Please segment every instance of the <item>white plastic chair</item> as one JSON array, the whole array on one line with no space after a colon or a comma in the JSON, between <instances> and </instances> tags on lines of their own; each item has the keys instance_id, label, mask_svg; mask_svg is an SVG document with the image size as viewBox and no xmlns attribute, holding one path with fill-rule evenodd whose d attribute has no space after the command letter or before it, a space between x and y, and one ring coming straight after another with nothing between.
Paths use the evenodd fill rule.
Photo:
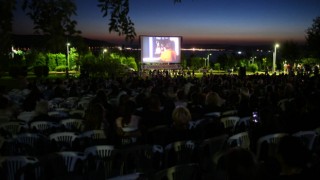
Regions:
<instances>
[{"instance_id":1,"label":"white plastic chair","mask_svg":"<svg viewBox=\"0 0 320 180\"><path fill-rule=\"evenodd\" d=\"M34 118L36 114L35 113L34 111L29 112L27 111L23 111L25 112L21 112L17 117L17 119L21 120L25 122L28 122Z\"/></svg>"},{"instance_id":2,"label":"white plastic chair","mask_svg":"<svg viewBox=\"0 0 320 180\"><path fill-rule=\"evenodd\" d=\"M243 148L248 149L250 149L250 140L248 132L240 132L242 133L238 133L229 137L227 141L227 143L229 146L230 147L234 147L234 146Z\"/></svg>"},{"instance_id":3,"label":"white plastic chair","mask_svg":"<svg viewBox=\"0 0 320 180\"><path fill-rule=\"evenodd\" d=\"M78 136L79 135L74 132L55 132L57 133L53 133L49 135L49 139L52 141L53 140L57 142L59 144L65 145L66 144L70 147L72 147L73 144L76 139L77 139ZM65 146L61 147L61 148L65 148L63 147Z\"/></svg>"},{"instance_id":4,"label":"white plastic chair","mask_svg":"<svg viewBox=\"0 0 320 180\"><path fill-rule=\"evenodd\" d=\"M59 124L54 122L46 121L35 121L30 123L30 128L32 129L36 129L37 131L41 131L43 132L47 130L52 128L56 128L59 127Z\"/></svg>"},{"instance_id":5,"label":"white plastic chair","mask_svg":"<svg viewBox=\"0 0 320 180\"><path fill-rule=\"evenodd\" d=\"M22 134L18 134L13 137L12 140L16 141L16 142L30 145L31 147L35 146L38 141L39 143L39 140L44 140L45 138L45 137L39 134L35 133L24 133Z\"/></svg>"},{"instance_id":6,"label":"white plastic chair","mask_svg":"<svg viewBox=\"0 0 320 180\"><path fill-rule=\"evenodd\" d=\"M78 116L82 118L84 118L85 114L85 111L83 110L73 110L69 111L69 114L71 117Z\"/></svg>"},{"instance_id":7,"label":"white plastic chair","mask_svg":"<svg viewBox=\"0 0 320 180\"><path fill-rule=\"evenodd\" d=\"M80 134L81 137L85 137L90 138L95 140L100 139L105 139L107 138L105 133L104 130L91 130L84 132Z\"/></svg>"},{"instance_id":8,"label":"white plastic chair","mask_svg":"<svg viewBox=\"0 0 320 180\"><path fill-rule=\"evenodd\" d=\"M188 140L190 141L178 141L167 144L164 149L164 163L165 167L169 167L175 164L180 164L189 163L193 161L195 154L196 145L194 141Z\"/></svg>"},{"instance_id":9,"label":"white plastic chair","mask_svg":"<svg viewBox=\"0 0 320 180\"><path fill-rule=\"evenodd\" d=\"M28 129L28 125L25 123L21 122L17 122L12 121L10 122L1 123L0 125L0 129L2 129L7 132L11 134L12 135L16 134L20 132L22 128L24 128Z\"/></svg>"},{"instance_id":10,"label":"white plastic chair","mask_svg":"<svg viewBox=\"0 0 320 180\"><path fill-rule=\"evenodd\" d=\"M229 110L221 112L221 117L226 116L234 116L238 114L238 110Z\"/></svg>"},{"instance_id":11,"label":"white plastic chair","mask_svg":"<svg viewBox=\"0 0 320 180\"><path fill-rule=\"evenodd\" d=\"M3 156L5 157L0 157L0 164L2 167L6 167L6 175L7 175L6 179L9 180L13 180L18 179L17 177L18 173L17 172L22 168L29 164L34 164L38 162L38 160L36 157L28 156ZM23 175L19 178L24 179Z\"/></svg>"},{"instance_id":12,"label":"white plastic chair","mask_svg":"<svg viewBox=\"0 0 320 180\"><path fill-rule=\"evenodd\" d=\"M60 120L59 124L63 126L68 130L74 131L72 130L81 131L81 129L82 129L84 125L83 123L83 119L76 119L71 118L67 119L64 119Z\"/></svg>"},{"instance_id":13,"label":"white plastic chair","mask_svg":"<svg viewBox=\"0 0 320 180\"><path fill-rule=\"evenodd\" d=\"M234 128L237 122L239 121L240 117L238 116L225 116L227 117L223 117L219 120L225 125L223 126L227 129L230 128Z\"/></svg>"},{"instance_id":14,"label":"white plastic chair","mask_svg":"<svg viewBox=\"0 0 320 180\"><path fill-rule=\"evenodd\" d=\"M260 137L257 142L257 150L256 155L257 153L257 157L260 161L261 157L259 156L261 156L262 146L263 143L267 143L268 145L268 156L274 156L277 150L279 142L280 142L281 138L282 138L289 135L286 133L273 133L275 134L271 134Z\"/></svg>"},{"instance_id":15,"label":"white plastic chair","mask_svg":"<svg viewBox=\"0 0 320 180\"><path fill-rule=\"evenodd\" d=\"M247 116L245 117L241 117L236 123L233 130L233 133L238 133L242 132L247 131L251 128L250 127L251 116Z\"/></svg>"},{"instance_id":16,"label":"white plastic chair","mask_svg":"<svg viewBox=\"0 0 320 180\"><path fill-rule=\"evenodd\" d=\"M86 155L90 155L97 156L100 158L110 157L112 153L112 151L116 148L112 145L95 145L97 146L92 146L85 149L84 151Z\"/></svg>"},{"instance_id":17,"label":"white plastic chair","mask_svg":"<svg viewBox=\"0 0 320 180\"><path fill-rule=\"evenodd\" d=\"M311 131L300 131L293 134L293 136L298 137L300 138L307 147L309 150L313 150L314 148L315 142L318 136L319 136L317 132L313 130L309 130Z\"/></svg>"},{"instance_id":18,"label":"white plastic chair","mask_svg":"<svg viewBox=\"0 0 320 180\"><path fill-rule=\"evenodd\" d=\"M221 116L221 112L210 112L203 115L206 117L210 117L217 118Z\"/></svg>"},{"instance_id":19,"label":"white plastic chair","mask_svg":"<svg viewBox=\"0 0 320 180\"><path fill-rule=\"evenodd\" d=\"M59 152L56 152L56 154L63 158L65 165L67 169L67 172L73 172L75 169L78 161L84 161L86 157L83 152L69 151L63 151Z\"/></svg>"},{"instance_id":20,"label":"white plastic chair","mask_svg":"<svg viewBox=\"0 0 320 180\"><path fill-rule=\"evenodd\" d=\"M80 100L77 105L78 109L85 110L86 110L90 102L89 100Z\"/></svg>"}]
</instances>

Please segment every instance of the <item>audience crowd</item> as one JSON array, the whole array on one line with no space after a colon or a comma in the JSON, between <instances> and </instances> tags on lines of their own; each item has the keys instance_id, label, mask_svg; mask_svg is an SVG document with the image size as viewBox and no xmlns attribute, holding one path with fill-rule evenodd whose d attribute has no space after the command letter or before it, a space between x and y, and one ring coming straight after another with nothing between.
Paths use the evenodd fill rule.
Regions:
<instances>
[{"instance_id":1,"label":"audience crowd","mask_svg":"<svg viewBox=\"0 0 320 180\"><path fill-rule=\"evenodd\" d=\"M83 119L83 125L74 131L80 133L95 130L103 130L106 139L96 144L105 144L112 145L118 148L126 148L137 145L152 144L164 149L171 143L181 141L189 141L200 142L205 139L221 136L225 134L229 137L237 133L235 127L228 129L218 120L224 117L223 113L229 111L236 112L232 115L241 118L249 117L251 125L244 127L239 127L238 132L248 131L250 139L250 148L233 147L225 148L215 156L215 166L204 175L200 173L202 179L227 179L231 180L250 179L316 179L320 177L320 145L317 137L311 149L306 147L297 137L291 135L301 131L316 131L319 135L320 121L319 115L320 109L320 76L283 74L277 75L249 75L245 76L231 75L215 75L209 74L199 78L178 76L154 75L147 77L129 76L111 79L94 78L72 79L31 79L23 89L8 89L4 86L0 88L0 132L3 140L0 157L11 155L8 151L6 141L14 136L1 127L1 125L10 122L22 122L26 124L26 128L22 128L20 132L39 132L30 128L30 123L38 121L47 121L58 124L62 119L72 118ZM257 157L257 147L259 138L273 133L285 133L289 135L279 142L275 158L262 160ZM82 151L88 146L86 141L79 140L73 144L73 148ZM84 111L83 115L70 115L71 110ZM200 130L197 126L209 118L211 123L206 124ZM59 150L50 145L46 150L50 152ZM157 171L162 170L165 166L157 164ZM53 131L68 131L59 127ZM253 120L253 111L259 117ZM52 112L60 112L52 116ZM161 159L160 155L153 158Z\"/></svg>"}]
</instances>

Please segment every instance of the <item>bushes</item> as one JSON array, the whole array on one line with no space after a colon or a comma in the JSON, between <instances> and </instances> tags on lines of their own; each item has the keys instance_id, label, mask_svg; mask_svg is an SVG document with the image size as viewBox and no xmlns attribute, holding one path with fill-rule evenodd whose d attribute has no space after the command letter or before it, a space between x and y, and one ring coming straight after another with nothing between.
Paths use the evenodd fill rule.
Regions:
<instances>
[{"instance_id":1,"label":"bushes","mask_svg":"<svg viewBox=\"0 0 320 180\"><path fill-rule=\"evenodd\" d=\"M56 66L55 71L59 72L63 72L66 71L66 66L64 65L59 65L61 66Z\"/></svg>"},{"instance_id":2,"label":"bushes","mask_svg":"<svg viewBox=\"0 0 320 180\"><path fill-rule=\"evenodd\" d=\"M256 64L251 64L248 66L248 70L254 73L258 71L258 65Z\"/></svg>"}]
</instances>

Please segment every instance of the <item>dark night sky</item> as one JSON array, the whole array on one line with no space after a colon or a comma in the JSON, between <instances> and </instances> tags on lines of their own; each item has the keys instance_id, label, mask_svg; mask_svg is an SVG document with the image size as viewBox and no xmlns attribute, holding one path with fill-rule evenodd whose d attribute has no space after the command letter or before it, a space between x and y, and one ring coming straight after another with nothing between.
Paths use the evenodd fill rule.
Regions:
<instances>
[{"instance_id":1,"label":"dark night sky","mask_svg":"<svg viewBox=\"0 0 320 180\"><path fill-rule=\"evenodd\" d=\"M269 43L280 42L290 40L297 42L304 42L305 38L305 30L312 25L313 19L320 15L320 0L184 0L179 4L174 4L172 0L130 0L130 15L135 24L137 36L142 35L149 35L182 36L184 43L192 44L207 43L217 44L230 43L238 44L255 43ZM103 18L96 0L75 0L78 9L77 14L74 18L78 23L77 28L82 31L82 36L89 38L101 40L105 40L118 43L122 43L124 38L108 31L108 18ZM32 21L18 9L14 18L14 33L21 34L30 34L33 32L32 27Z\"/></svg>"}]
</instances>

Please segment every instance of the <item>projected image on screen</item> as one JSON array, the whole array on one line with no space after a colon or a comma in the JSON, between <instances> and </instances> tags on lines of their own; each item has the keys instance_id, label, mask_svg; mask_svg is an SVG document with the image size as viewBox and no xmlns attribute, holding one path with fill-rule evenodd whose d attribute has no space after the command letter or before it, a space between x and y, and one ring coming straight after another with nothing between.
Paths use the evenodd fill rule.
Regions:
<instances>
[{"instance_id":1,"label":"projected image on screen","mask_svg":"<svg viewBox=\"0 0 320 180\"><path fill-rule=\"evenodd\" d=\"M181 37L164 37L146 36L142 36L141 39L141 50L142 62L145 63L180 63L181 60L180 56L181 52L180 53L181 43Z\"/></svg>"}]
</instances>

